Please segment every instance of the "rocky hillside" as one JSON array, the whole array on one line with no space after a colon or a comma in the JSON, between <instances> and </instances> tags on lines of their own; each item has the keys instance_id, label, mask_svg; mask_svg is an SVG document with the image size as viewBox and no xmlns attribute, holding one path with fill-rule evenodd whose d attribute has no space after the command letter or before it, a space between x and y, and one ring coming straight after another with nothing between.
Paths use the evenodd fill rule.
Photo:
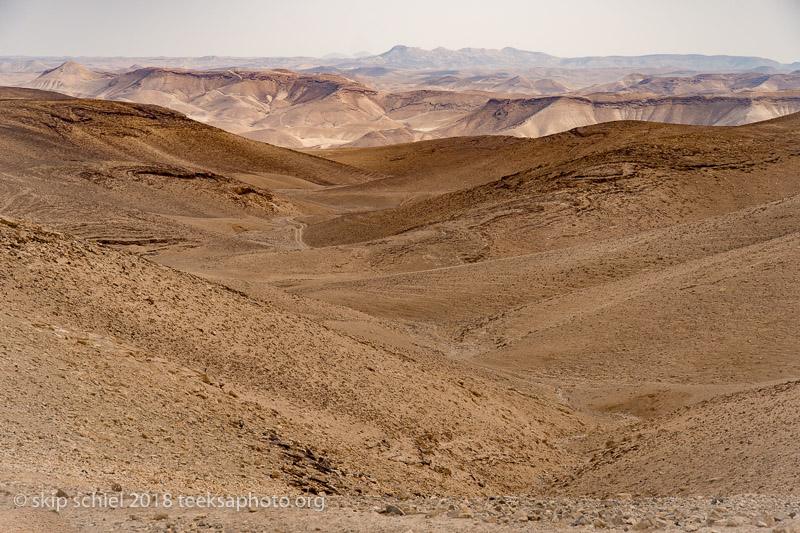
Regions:
<instances>
[{"instance_id":1,"label":"rocky hillside","mask_svg":"<svg viewBox=\"0 0 800 533\"><path fill-rule=\"evenodd\" d=\"M797 75L721 75L684 78L655 78L633 74L616 82L591 88L606 91L610 94L567 95L567 86L551 78L481 72L442 71L408 75L390 70L375 74L374 69L305 73L286 71L193 71L150 67L114 74L95 72L69 61L28 83L26 87L59 91L69 95L161 105L183 113L188 117L253 139L292 148L352 146L363 147L454 136L493 135L537 137L587 125L618 120L637 120L704 125L740 125L800 111L800 98L795 90L798 86ZM372 89L369 74L391 87L397 77L414 79L399 86L417 85L425 89L389 91Z\"/></svg>"}]
</instances>

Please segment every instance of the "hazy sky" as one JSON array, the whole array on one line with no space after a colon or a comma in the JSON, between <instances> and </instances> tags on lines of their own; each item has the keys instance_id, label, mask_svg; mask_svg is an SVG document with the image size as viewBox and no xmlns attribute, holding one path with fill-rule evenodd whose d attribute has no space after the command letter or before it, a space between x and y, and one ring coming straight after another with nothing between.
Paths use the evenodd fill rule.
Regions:
<instances>
[{"instance_id":1,"label":"hazy sky","mask_svg":"<svg viewBox=\"0 0 800 533\"><path fill-rule=\"evenodd\" d=\"M565 56L602 55L636 55L654 53L695 53L763 56L784 62L800 61L800 0L726 0L615 1L435 0L258 1L238 0L0 0L0 55L192 56L215 55L254 56L324 55L331 52L354 53L360 51L379 53L398 43L430 49L441 45L448 48L474 47L501 48L507 46Z\"/></svg>"}]
</instances>

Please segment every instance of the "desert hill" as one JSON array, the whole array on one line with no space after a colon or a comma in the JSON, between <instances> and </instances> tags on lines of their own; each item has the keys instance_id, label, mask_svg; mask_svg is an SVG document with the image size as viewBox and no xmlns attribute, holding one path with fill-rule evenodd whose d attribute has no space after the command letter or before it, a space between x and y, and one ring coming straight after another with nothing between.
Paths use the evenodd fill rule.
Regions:
<instances>
[{"instance_id":1,"label":"desert hill","mask_svg":"<svg viewBox=\"0 0 800 533\"><path fill-rule=\"evenodd\" d=\"M196 120L254 139L293 148L352 146L362 147L456 136L493 135L537 137L587 125L617 120L641 120L703 125L740 125L800 111L796 75L771 75L747 74L668 78L629 76L613 83L590 88L609 92L592 94L568 94L567 86L553 79L520 75L439 71L427 72L413 83L425 89L392 91L378 90L369 85L371 80L335 69L336 73L295 73L287 70L265 71L193 71L150 67L114 74L95 72L69 61L25 85L31 88L60 91L68 95L161 105L178 111ZM374 74L391 87L385 73ZM398 74L387 74L390 81Z\"/></svg>"},{"instance_id":2,"label":"desert hill","mask_svg":"<svg viewBox=\"0 0 800 533\"><path fill-rule=\"evenodd\" d=\"M798 408L797 314L800 195L799 114L726 128L615 120L534 139L498 135L448 138L385 146L295 152L235 136L156 105L69 98L39 91L11 89L0 94L0 227L0 289L7 303L0 311L3 415L2 474L14 482L88 488L125 480L126 489L237 492L250 490L336 493L347 496L495 496L503 494L612 495L622 489L636 496L767 494L778 498L799 490L794 447ZM446 95L428 91L412 101L425 112L458 105ZM318 93L301 84L294 96L311 100L345 94L322 84ZM441 512L469 515L476 501L463 499ZM552 523L566 526L576 521L575 508ZM396 96L378 93L372 101L387 103ZM486 524L463 519L476 532Z\"/></svg>"},{"instance_id":3,"label":"desert hill","mask_svg":"<svg viewBox=\"0 0 800 533\"><path fill-rule=\"evenodd\" d=\"M481 224L484 229L521 217L536 216L529 194L558 206L560 194L569 194L576 211L583 202L576 199L576 186L604 189L630 185L641 193L652 194L652 200L638 196L636 206L625 206L613 226L622 229L627 218L642 228L639 213L658 207L646 221L667 217L659 224L683 220L698 208L707 216L732 207L744 207L754 201L750 194L768 201L793 192L797 182L793 176L796 153L793 128L799 118L795 115L774 121L735 128L686 127L638 122L609 123L533 140L488 137L450 139L364 150L351 149L317 152L351 165L387 174L392 177L328 191L301 193L310 196L353 195L360 191L401 192L425 201L407 202L393 210L348 214L306 229L306 238L319 246L385 237L417 227L450 220L488 217L492 210L508 210L510 215ZM767 195L761 182L749 179L734 187L718 181L719 174L743 176L759 169L777 172L786 179L776 180L765 172L757 175L770 182ZM671 188L672 180L687 173L697 177L690 182ZM583 218L595 214L596 195L591 193ZM425 190L451 193L425 200ZM680 201L666 201L665 194L680 194ZM666 204L677 211L670 215L661 205ZM719 204L723 193L732 199ZM436 168L437 180L428 178ZM641 202L654 202L651 207Z\"/></svg>"},{"instance_id":4,"label":"desert hill","mask_svg":"<svg viewBox=\"0 0 800 533\"><path fill-rule=\"evenodd\" d=\"M632 120L697 125L728 126L739 125L768 119L800 111L800 93L793 91L768 94L738 94L730 96L657 96L646 94L639 96L614 96L602 94L586 96L560 96L520 99L492 99L481 108L466 115L451 125L439 130L444 136L475 135L511 135L525 137L538 137L592 124L621 120Z\"/></svg>"},{"instance_id":5,"label":"desert hill","mask_svg":"<svg viewBox=\"0 0 800 533\"><path fill-rule=\"evenodd\" d=\"M638 92L664 95L685 94L724 94L742 91L765 91L769 92L785 90L791 90L800 88L800 77L797 73L783 74L763 74L753 72L749 73L723 74L704 74L695 76L669 77L632 74L612 83L595 86L587 89L599 92Z\"/></svg>"},{"instance_id":6,"label":"desert hill","mask_svg":"<svg viewBox=\"0 0 800 533\"><path fill-rule=\"evenodd\" d=\"M502 175L482 185L370 213L348 214L307 227L306 242L330 245L332 236L355 248L353 240L364 239L368 249L382 248L381 273L333 283L309 279L294 282L294 292L354 308L378 317L398 317L447 344L458 357L504 371L537 375L559 385L572 403L596 409L666 417L659 422L680 427L684 419L671 419L672 410L719 394L792 378L798 374L793 331L798 325L795 307L798 197L796 115L767 122L734 128L708 128L632 123L609 123L535 140L509 140L482 153L474 148L495 138L451 139L450 144L462 143L463 152L442 141L369 149L331 151L332 158L397 176L355 186L367 192L381 183L382 190L423 188L424 177L440 160L444 175L458 176L452 168L464 160L464 172L479 160ZM724 469L740 460L735 447L724 453L699 437L691 442L700 455L719 458L701 465L672 460L675 483L661 485L646 465L669 455L665 446L623 471L635 494L679 494L678 472L692 468L706 491L735 491L731 479L763 479L756 475L726 476ZM775 472L785 455L759 456L761 448L750 448L754 463ZM791 433L775 429L777 442L792 443ZM575 481L573 495L588 490L583 481ZM721 433L722 419L710 426ZM424 254L426 262L410 260Z\"/></svg>"},{"instance_id":7,"label":"desert hill","mask_svg":"<svg viewBox=\"0 0 800 533\"><path fill-rule=\"evenodd\" d=\"M26 373L7 376L14 384L4 389L7 401L21 410L4 411L7 442L27 442L25 453L3 461L7 476L36 481L57 468L34 466L36 456L86 458L71 451L78 443L95 442L90 449L117 465L136 459L133 449L159 449L164 461L125 471L136 486L197 490L237 490L259 477L266 488L284 486L330 492L520 491L550 466L573 461L553 444L593 421L561 405L550 393L489 371L464 369L432 348L408 343L403 332L381 342L311 320L308 311L346 317L336 307L298 302L275 291L250 295L157 264L106 245L166 258L181 256L196 269L209 264L203 247L224 255L277 249L269 244L280 218L269 188L237 192L244 182L228 175L269 176L282 186L319 186L317 172L343 173L360 180L375 175L321 159L255 143L191 121L165 109L145 105L82 100L3 100L3 144L13 148L4 154L2 244L4 349ZM63 417L48 431L72 436L70 441L33 445L36 429L50 423L47 407L57 400ZM147 401L199 412L207 400L219 406L197 418L176 420L169 411L147 418ZM71 482L80 485L111 482L89 458L87 468L68 471ZM91 238L93 243L15 220L23 217L47 221L50 225ZM112 399L126 397L136 403L132 418L120 420ZM61 380L59 398L32 394L48 380ZM264 235L241 236L248 230L222 231L225 225L260 225ZM110 399L108 408L93 409L89 395ZM123 384L114 372L118 360L131 380ZM179 451L199 453L190 466L181 461ZM362 323L386 333L388 327L365 318ZM232 475L206 478L215 469L224 469ZM292 171L293 185L278 179ZM12 418L25 411L25 425ZM152 395L139 397L139 390L152 390ZM190 235L190 245L175 238ZM88 373L95 379L80 386ZM191 431L199 423L206 431Z\"/></svg>"},{"instance_id":8,"label":"desert hill","mask_svg":"<svg viewBox=\"0 0 800 533\"><path fill-rule=\"evenodd\" d=\"M778 470L797 471L800 458L794 446L799 436L796 424L790 424L778 431L772 422L776 420L792 420L800 401L800 382L791 381L703 401L696 409L677 413L667 419L652 420L632 430L637 431L597 451L595 459L573 478L569 477L559 481L561 491L576 494L610 495L620 490L640 494L686 494L698 487L705 493L735 493L743 481L761 493L790 493L796 491L796 479L789 480L763 474ZM767 446L775 452L767 458L759 452ZM683 451L679 458L669 450Z\"/></svg>"},{"instance_id":9,"label":"desert hill","mask_svg":"<svg viewBox=\"0 0 800 533\"><path fill-rule=\"evenodd\" d=\"M286 187L315 188L323 184L344 183L374 179L374 175L319 158L256 142L192 121L178 113L156 106L54 97L45 101L34 91L32 101L19 98L18 89L0 92L4 151L0 157L7 180L2 184L4 213L11 216L36 214L37 220L81 236L139 246L145 250L174 245L193 247L216 235L251 237L232 240L232 247L259 247L259 230L268 228L261 218L295 214L295 208L272 191ZM16 98L2 100L4 93Z\"/></svg>"},{"instance_id":10,"label":"desert hill","mask_svg":"<svg viewBox=\"0 0 800 533\"><path fill-rule=\"evenodd\" d=\"M125 104L95 100L66 99L57 94L30 93L36 98L23 101L21 89L3 88L0 93L6 142L20 143L20 147L13 157L29 166L35 161L40 164L55 160L54 153L63 156L69 151L74 161L111 159L117 157L138 161L181 164L181 158L190 156L195 167L215 171L235 172L250 171L302 179L319 184L345 183L370 179L368 175L326 160L247 140L188 119L179 113L151 105ZM51 148L44 151L33 150L31 143L40 143ZM12 154L6 153L8 163L12 164Z\"/></svg>"},{"instance_id":11,"label":"desert hill","mask_svg":"<svg viewBox=\"0 0 800 533\"><path fill-rule=\"evenodd\" d=\"M109 79L114 77L113 74L93 71L75 62L68 61L55 68L44 71L36 80L35 88L43 90L69 93L73 96L91 96L106 85Z\"/></svg>"}]
</instances>

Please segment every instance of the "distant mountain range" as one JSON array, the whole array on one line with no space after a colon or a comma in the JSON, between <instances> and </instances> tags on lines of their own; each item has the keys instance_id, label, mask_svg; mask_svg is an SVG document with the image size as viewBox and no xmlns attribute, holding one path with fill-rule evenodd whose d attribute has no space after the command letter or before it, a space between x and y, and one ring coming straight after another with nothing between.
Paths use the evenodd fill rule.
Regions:
<instances>
[{"instance_id":1,"label":"distant mountain range","mask_svg":"<svg viewBox=\"0 0 800 533\"><path fill-rule=\"evenodd\" d=\"M787 66L773 60L757 57L719 55L711 56L696 54L685 55L677 54L660 54L640 56L595 56L572 58L561 58L543 53L526 51L508 47L501 49L467 48L452 50L440 47L430 51L419 48L398 45L383 54L351 60L344 61L337 66L357 67L381 65L405 69L428 69L529 68L550 67L573 68L661 68L668 67L687 70L741 72L766 67L788 72L799 67L797 62Z\"/></svg>"},{"instance_id":2,"label":"distant mountain range","mask_svg":"<svg viewBox=\"0 0 800 533\"><path fill-rule=\"evenodd\" d=\"M55 67L68 60L73 60L95 70L117 70L129 68L133 65L207 70L236 68L253 70L282 68L299 69L325 66L347 69L382 66L394 69L421 70L454 69L521 69L544 68L595 69L613 68L658 69L670 68L676 70L742 72L764 68L774 72L789 72L800 69L800 62L785 64L766 58L742 56L686 54L661 54L638 56L593 56L573 58L562 58L539 52L526 51L508 47L503 49L465 48L454 50L440 47L433 50L398 45L381 54L348 56L333 53L321 58L307 57L241 57L219 56L187 57L0 57L0 72L20 72L39 67Z\"/></svg>"}]
</instances>

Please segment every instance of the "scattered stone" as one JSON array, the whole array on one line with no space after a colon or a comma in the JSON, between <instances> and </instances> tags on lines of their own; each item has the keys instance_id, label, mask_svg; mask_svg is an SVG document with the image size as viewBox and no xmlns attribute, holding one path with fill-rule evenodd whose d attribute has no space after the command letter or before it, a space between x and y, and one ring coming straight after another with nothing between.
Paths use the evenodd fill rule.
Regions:
<instances>
[{"instance_id":1,"label":"scattered stone","mask_svg":"<svg viewBox=\"0 0 800 533\"><path fill-rule=\"evenodd\" d=\"M773 515L768 513L764 513L759 517L759 521L765 524L763 527L773 527L775 524L775 519Z\"/></svg>"},{"instance_id":2,"label":"scattered stone","mask_svg":"<svg viewBox=\"0 0 800 533\"><path fill-rule=\"evenodd\" d=\"M457 517L460 518L465 519L469 519L474 518L474 514L471 509L467 506L463 504L459 506L459 513Z\"/></svg>"},{"instance_id":3,"label":"scattered stone","mask_svg":"<svg viewBox=\"0 0 800 533\"><path fill-rule=\"evenodd\" d=\"M585 517L585 515L581 514L574 520L571 524L572 527L576 527L582 525Z\"/></svg>"},{"instance_id":4,"label":"scattered stone","mask_svg":"<svg viewBox=\"0 0 800 533\"><path fill-rule=\"evenodd\" d=\"M773 533L800 533L800 520L794 520L794 521L773 529Z\"/></svg>"},{"instance_id":5,"label":"scattered stone","mask_svg":"<svg viewBox=\"0 0 800 533\"><path fill-rule=\"evenodd\" d=\"M71 499L72 495L68 492L63 489L59 488L56 493L56 497L60 498L64 498Z\"/></svg>"},{"instance_id":6,"label":"scattered stone","mask_svg":"<svg viewBox=\"0 0 800 533\"><path fill-rule=\"evenodd\" d=\"M611 519L611 524L615 526L621 526L625 524L626 522L623 516L622 516L618 514Z\"/></svg>"},{"instance_id":7,"label":"scattered stone","mask_svg":"<svg viewBox=\"0 0 800 533\"><path fill-rule=\"evenodd\" d=\"M737 517L729 517L725 525L728 527L739 527L744 525L746 521L743 517Z\"/></svg>"},{"instance_id":8,"label":"scattered stone","mask_svg":"<svg viewBox=\"0 0 800 533\"><path fill-rule=\"evenodd\" d=\"M406 514L405 513L402 509L397 506L391 504L387 504L384 513L389 515L396 516L403 516Z\"/></svg>"},{"instance_id":9,"label":"scattered stone","mask_svg":"<svg viewBox=\"0 0 800 533\"><path fill-rule=\"evenodd\" d=\"M583 531L640 531L657 533L661 531L682 531L694 533L761 531L783 533L800 533L800 517L790 517L789 512L800 508L800 498L791 495L785 499L773 496L753 495L726 498L727 513L723 513L705 498L636 498L634 502L611 499L510 496L491 498L424 497L407 493L400 492L381 496L339 497L326 498L326 509L343 509L350 512L377 513L398 517L416 515L430 519L431 530L462 529L489 530L495 528L512 531L525 531L532 529L560 530L564 528ZM196 528L167 509L156 509L139 518L153 521L150 526L139 523L142 530L157 532L204 530L204 522L198 514L190 519L198 524ZM252 516L251 522L260 522L259 514L246 514L256 510L248 507L245 516ZM133 530L136 523L134 518L126 515L127 529ZM707 518L723 515L712 527L707 527ZM398 519L394 527L402 526L401 531L409 525ZM772 520L774 525L767 527L763 520ZM170 512L169 518L154 513ZM546 521L535 525L525 522ZM0 500L4 493L0 486Z\"/></svg>"}]
</instances>

